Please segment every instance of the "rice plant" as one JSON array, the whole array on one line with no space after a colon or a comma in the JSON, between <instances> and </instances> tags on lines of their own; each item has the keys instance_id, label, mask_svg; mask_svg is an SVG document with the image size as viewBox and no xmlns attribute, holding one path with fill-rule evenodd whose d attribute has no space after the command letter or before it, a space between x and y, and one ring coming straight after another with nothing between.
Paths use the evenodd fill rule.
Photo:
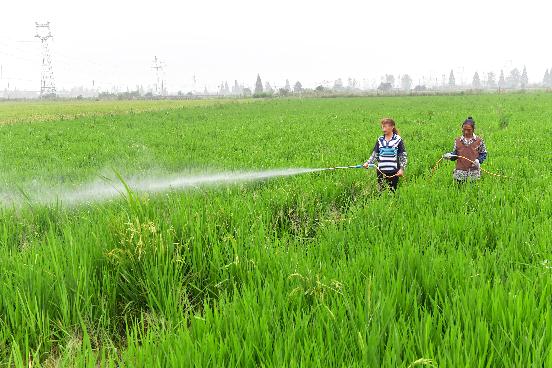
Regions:
<instances>
[{"instance_id":1,"label":"rice plant","mask_svg":"<svg viewBox=\"0 0 552 368\"><path fill-rule=\"evenodd\" d=\"M547 94L469 96L258 100L248 103L191 104L171 102L141 102L139 111L131 101L115 105L51 102L43 106L0 103L0 117L10 116L10 124L0 125L0 365L21 367L92 366L325 366L543 367L552 365L552 192L550 168L552 102ZM149 193L135 191L131 184L114 199L67 204L63 194L93 183L131 183L133 178L154 178L177 173L208 173L293 168L320 168L364 162L379 133L378 118L394 116L406 142L411 163L396 195L378 192L373 170L322 171L294 176ZM450 150L463 120L469 113L478 121L476 134L484 136L490 155L484 166L511 178L484 176L480 182L459 188L452 181L450 163L441 164L432 176L431 169L442 153ZM496 124L496 103L507 104L512 123L505 130ZM67 111L56 118L51 111Z\"/></svg>"}]
</instances>

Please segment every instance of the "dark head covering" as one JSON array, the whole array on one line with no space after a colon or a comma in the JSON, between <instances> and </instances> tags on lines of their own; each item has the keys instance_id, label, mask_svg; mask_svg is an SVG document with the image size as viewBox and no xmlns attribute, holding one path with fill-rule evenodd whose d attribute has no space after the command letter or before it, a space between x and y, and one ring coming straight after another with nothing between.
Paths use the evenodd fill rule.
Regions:
<instances>
[{"instance_id":1,"label":"dark head covering","mask_svg":"<svg viewBox=\"0 0 552 368\"><path fill-rule=\"evenodd\" d=\"M471 116L469 117L463 122L462 127L467 124L467 125L471 125L474 130L475 130L475 122Z\"/></svg>"}]
</instances>

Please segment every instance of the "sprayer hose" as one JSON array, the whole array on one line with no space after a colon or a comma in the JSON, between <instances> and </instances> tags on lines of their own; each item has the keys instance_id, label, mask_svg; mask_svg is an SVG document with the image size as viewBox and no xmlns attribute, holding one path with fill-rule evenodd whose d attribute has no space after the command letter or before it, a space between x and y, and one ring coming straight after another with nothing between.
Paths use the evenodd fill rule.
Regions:
<instances>
[{"instance_id":1,"label":"sprayer hose","mask_svg":"<svg viewBox=\"0 0 552 368\"><path fill-rule=\"evenodd\" d=\"M388 175L384 173L376 166L376 170L382 175L384 179L391 179L395 177L399 176L398 173L396 173L393 175Z\"/></svg>"},{"instance_id":2,"label":"sprayer hose","mask_svg":"<svg viewBox=\"0 0 552 368\"><path fill-rule=\"evenodd\" d=\"M480 167L480 170L492 176L499 177L507 178L511 178L511 177L491 172L485 169ZM431 176L433 176L435 171L444 158L442 157L441 157L432 168ZM457 155L452 155L455 157L464 159L474 164L476 162L466 157Z\"/></svg>"}]
</instances>

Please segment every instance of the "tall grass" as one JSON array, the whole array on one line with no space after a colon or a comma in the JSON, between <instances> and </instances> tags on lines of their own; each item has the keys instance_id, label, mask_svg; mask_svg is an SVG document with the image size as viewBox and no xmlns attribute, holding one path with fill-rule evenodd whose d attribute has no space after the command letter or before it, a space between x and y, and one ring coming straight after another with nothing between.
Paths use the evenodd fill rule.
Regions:
<instances>
[{"instance_id":1,"label":"tall grass","mask_svg":"<svg viewBox=\"0 0 552 368\"><path fill-rule=\"evenodd\" d=\"M397 195L376 192L374 174L358 170L316 173L298 177L148 196L133 194L131 188L118 200L75 207L26 205L0 208L0 364L10 366L359 366L545 366L552 365L552 318L551 177L546 156L530 154L535 139L542 151L552 151L545 138L552 109L547 95L307 100L286 100L193 108L118 116L0 127L0 167L7 191L17 186L32 192L33 185L57 185L63 176L67 188L93 179L101 170L114 169L125 175L184 170L319 167L360 162L368 156L378 132L377 117L393 115L407 143L411 165ZM451 182L451 166L446 164L431 178L428 170L444 151L450 150L456 130L467 114L474 116L490 150L486 168L513 176L509 180L486 177L476 184L459 188ZM496 101L510 106L514 123L505 130L496 125ZM529 104L540 107L532 109L530 119L516 110Z\"/></svg>"}]
</instances>

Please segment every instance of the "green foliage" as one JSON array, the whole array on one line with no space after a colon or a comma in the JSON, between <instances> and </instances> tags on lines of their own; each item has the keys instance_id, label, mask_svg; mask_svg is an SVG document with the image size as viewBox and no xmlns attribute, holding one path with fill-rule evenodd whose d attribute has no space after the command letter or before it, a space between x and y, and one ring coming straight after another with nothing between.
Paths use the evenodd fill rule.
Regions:
<instances>
[{"instance_id":1,"label":"green foliage","mask_svg":"<svg viewBox=\"0 0 552 368\"><path fill-rule=\"evenodd\" d=\"M499 126L502 130L503 129L507 128L509 124L510 118L508 114L502 113L499 117Z\"/></svg>"},{"instance_id":2,"label":"green foliage","mask_svg":"<svg viewBox=\"0 0 552 368\"><path fill-rule=\"evenodd\" d=\"M512 115L505 111L501 108L498 108L497 112L498 116L499 127L500 129L504 129L508 128L510 122L511 116ZM525 111L525 106L521 106L519 109L521 113Z\"/></svg>"},{"instance_id":3,"label":"green foliage","mask_svg":"<svg viewBox=\"0 0 552 368\"><path fill-rule=\"evenodd\" d=\"M549 157L533 151L552 152L550 119L552 106L548 95L473 96L256 100L250 103L124 102L28 104L0 104L0 119L19 123L0 126L0 178L3 185L0 221L0 366L160 366L340 366L539 367L552 365L552 306L551 193ZM379 121L382 116L393 116L406 142L410 163L397 195L377 192L374 172L361 170L322 172L260 182L139 196L129 188L123 198L73 207L62 203L42 207L31 202L37 187L71 188L97 180L99 175L115 170L123 178L181 172L225 171L293 167L329 167L366 161L380 132ZM514 177L508 180L484 176L481 181L459 188L451 180L452 164L444 162L433 177L429 169L451 146L467 111L473 114L490 152L484 167ZM496 126L496 104L507 105L513 123L506 130ZM5 198L10 193L29 193L29 204L8 205Z\"/></svg>"}]
</instances>

